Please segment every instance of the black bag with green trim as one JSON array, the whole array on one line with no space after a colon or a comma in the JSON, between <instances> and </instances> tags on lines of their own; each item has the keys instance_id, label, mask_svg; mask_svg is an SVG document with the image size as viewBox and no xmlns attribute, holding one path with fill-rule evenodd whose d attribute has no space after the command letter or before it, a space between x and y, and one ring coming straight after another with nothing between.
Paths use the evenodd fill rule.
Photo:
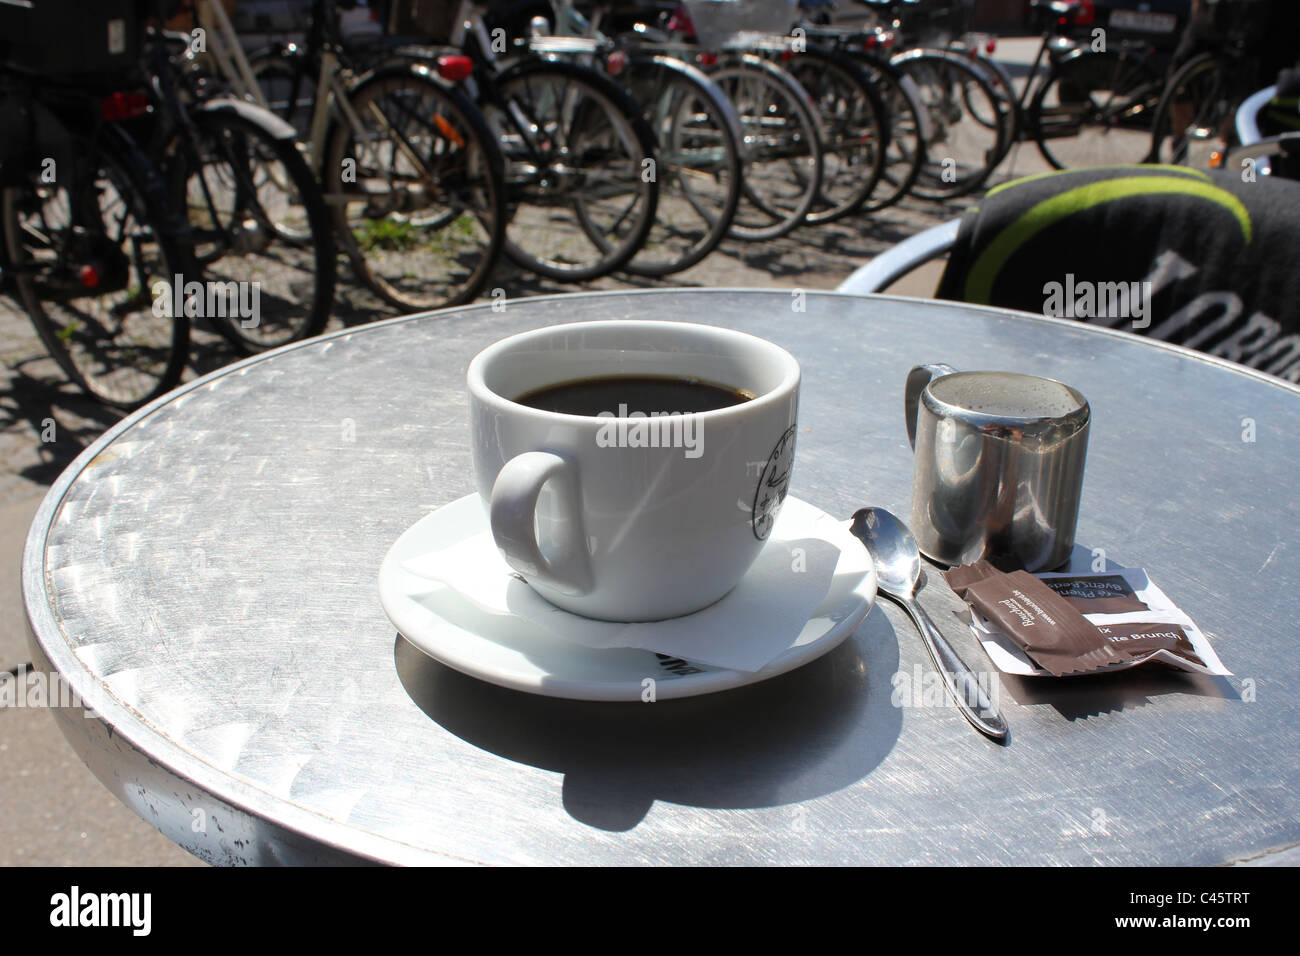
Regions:
<instances>
[{"instance_id":1,"label":"black bag with green trim","mask_svg":"<svg viewBox=\"0 0 1300 956\"><path fill-rule=\"evenodd\" d=\"M1061 172L1029 177L990 190L979 206L966 214L937 293L938 298L994 305L1100 324L1181 344L1300 383L1300 183L1276 178L1151 165Z\"/></svg>"}]
</instances>

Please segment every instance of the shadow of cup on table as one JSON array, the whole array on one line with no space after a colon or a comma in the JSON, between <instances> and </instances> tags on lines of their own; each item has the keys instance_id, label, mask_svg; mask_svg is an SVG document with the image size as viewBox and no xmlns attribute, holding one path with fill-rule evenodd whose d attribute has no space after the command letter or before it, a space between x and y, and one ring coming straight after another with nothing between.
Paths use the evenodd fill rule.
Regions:
<instances>
[{"instance_id":1,"label":"shadow of cup on table","mask_svg":"<svg viewBox=\"0 0 1300 956\"><path fill-rule=\"evenodd\" d=\"M886 616L875 607L852 635L830 653L792 672L745 687L686 699L625 703L574 701L519 692L479 681L431 659L399 635L394 645L398 676L414 703L447 731L477 747L513 761L564 774L562 803L572 818L603 831L629 831L639 824L656 800L711 809L751 809L795 804L833 792L867 777L891 750L901 731L901 712L891 705L891 678L898 668L898 641Z\"/></svg>"}]
</instances>

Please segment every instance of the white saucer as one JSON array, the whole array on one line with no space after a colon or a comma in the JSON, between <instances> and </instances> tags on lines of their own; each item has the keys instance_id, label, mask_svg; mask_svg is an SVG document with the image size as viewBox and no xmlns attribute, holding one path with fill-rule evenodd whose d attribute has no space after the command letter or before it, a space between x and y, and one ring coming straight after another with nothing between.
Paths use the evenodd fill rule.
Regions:
<instances>
[{"instance_id":1,"label":"white saucer","mask_svg":"<svg viewBox=\"0 0 1300 956\"><path fill-rule=\"evenodd\" d=\"M840 552L828 592L787 648L758 671L738 671L695 663L637 648L593 648L565 639L518 616L488 613L439 583L405 569L403 564L431 552L454 547L488 531L485 510L476 493L437 509L404 532L385 557L379 574L379 596L387 616L409 642L436 660L473 677L508 688L548 696L591 701L642 701L652 678L655 700L682 698L739 687L788 672L829 652L852 633L873 606L878 586L868 553L843 522L792 496L785 500L777 525L788 535L819 537L837 546ZM738 605L727 615L735 591L707 610L715 615L719 629L741 613ZM606 624L553 609L554 613L569 616L588 633ZM681 625L669 619L648 627L671 629ZM610 630L624 626L610 622Z\"/></svg>"}]
</instances>

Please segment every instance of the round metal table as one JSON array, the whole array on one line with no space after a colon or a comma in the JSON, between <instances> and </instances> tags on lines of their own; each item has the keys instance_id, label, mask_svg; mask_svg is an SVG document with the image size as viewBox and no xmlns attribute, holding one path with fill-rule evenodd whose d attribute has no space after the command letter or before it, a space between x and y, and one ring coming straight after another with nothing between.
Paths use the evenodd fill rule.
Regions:
<instances>
[{"instance_id":1,"label":"round metal table","mask_svg":"<svg viewBox=\"0 0 1300 956\"><path fill-rule=\"evenodd\" d=\"M204 378L120 423L78 457L48 493L27 538L22 578L37 666L57 670L94 711L54 710L66 737L110 791L180 845L209 862L750 863L1022 863L1207 864L1264 856L1300 842L1297 621L1300 389L1195 353L1076 323L937 302L810 293L799 313L789 293L709 289L538 298L377 323L254 358ZM761 684L710 696L649 704L581 703L526 695L473 680L425 657L396 633L376 599L376 571L393 540L430 510L472 491L463 374L472 355L501 336L550 323L614 317L691 320L744 329L789 348L805 370L792 494L843 517L868 502L906 514L912 466L901 410L905 371L921 361L1032 372L1075 384L1091 401L1094 417L1075 559L1141 566L1208 634L1235 678L1215 679L1155 670L1063 680L1001 678L1001 706L1012 730L1008 747L986 741L945 700L894 691L931 670L917 634L895 606L880 602L848 641L815 663ZM932 585L921 598L973 669L992 670L983 653L951 614L958 601Z\"/></svg>"}]
</instances>

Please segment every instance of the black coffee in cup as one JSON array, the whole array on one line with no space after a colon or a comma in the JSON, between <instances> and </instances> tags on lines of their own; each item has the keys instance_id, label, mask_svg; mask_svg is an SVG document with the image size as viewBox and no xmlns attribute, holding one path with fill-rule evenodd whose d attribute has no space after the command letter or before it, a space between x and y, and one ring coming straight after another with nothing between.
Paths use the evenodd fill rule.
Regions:
<instances>
[{"instance_id":1,"label":"black coffee in cup","mask_svg":"<svg viewBox=\"0 0 1300 956\"><path fill-rule=\"evenodd\" d=\"M537 389L515 399L517 403L541 410L555 413L584 416L597 416L603 413L623 417L633 413L652 414L691 414L731 407L750 400L755 396L743 390L685 378L642 376L608 376L565 382Z\"/></svg>"}]
</instances>

